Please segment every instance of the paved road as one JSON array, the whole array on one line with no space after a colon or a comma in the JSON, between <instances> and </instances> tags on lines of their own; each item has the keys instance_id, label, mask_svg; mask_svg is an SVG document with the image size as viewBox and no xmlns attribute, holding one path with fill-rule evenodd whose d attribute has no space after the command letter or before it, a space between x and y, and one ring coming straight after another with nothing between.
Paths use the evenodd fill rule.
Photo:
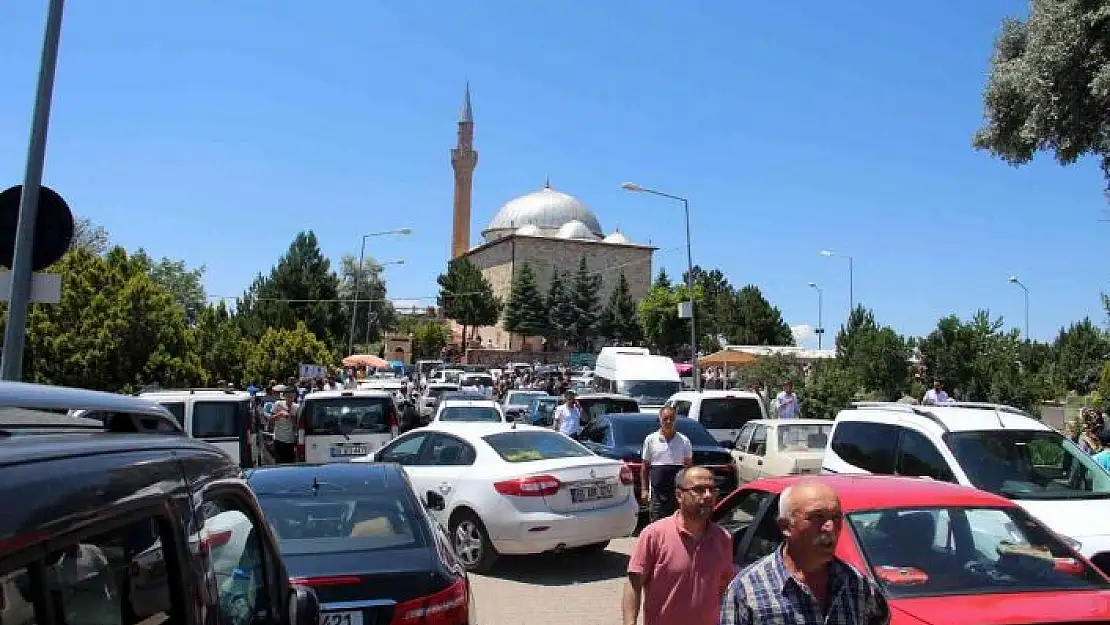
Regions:
<instances>
[{"instance_id":1,"label":"paved road","mask_svg":"<svg viewBox=\"0 0 1110 625\"><path fill-rule=\"evenodd\" d=\"M503 558L489 576L471 576L480 623L490 625L620 625L620 597L629 555L635 538L613 540L606 552L591 555L579 554L545 555L531 557Z\"/></svg>"}]
</instances>

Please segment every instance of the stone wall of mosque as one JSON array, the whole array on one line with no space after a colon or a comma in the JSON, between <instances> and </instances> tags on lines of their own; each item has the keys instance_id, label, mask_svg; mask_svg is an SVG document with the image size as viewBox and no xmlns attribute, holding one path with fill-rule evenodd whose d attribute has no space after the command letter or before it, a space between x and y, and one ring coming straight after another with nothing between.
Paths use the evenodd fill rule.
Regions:
<instances>
[{"instance_id":1,"label":"stone wall of mosque","mask_svg":"<svg viewBox=\"0 0 1110 625\"><path fill-rule=\"evenodd\" d=\"M626 245L580 240L514 235L469 251L468 257L482 272L491 285L495 294L504 302L509 298L514 270L527 262L535 273L539 292L546 295L554 267L563 273L576 273L581 258L585 255L590 271L601 276L602 282L599 296L602 307L606 302L622 271L629 284L631 296L637 301L645 297L649 291L652 279L652 256L655 249L648 246ZM503 349L520 347L521 337L510 337L499 322L498 326L478 328L475 333L482 345ZM528 339L534 345L537 339Z\"/></svg>"}]
</instances>

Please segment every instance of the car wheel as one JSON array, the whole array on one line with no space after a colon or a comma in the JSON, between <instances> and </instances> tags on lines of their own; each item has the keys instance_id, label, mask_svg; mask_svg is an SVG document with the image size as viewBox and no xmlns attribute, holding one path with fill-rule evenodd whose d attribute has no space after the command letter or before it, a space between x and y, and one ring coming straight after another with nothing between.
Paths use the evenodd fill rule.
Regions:
<instances>
[{"instance_id":1,"label":"car wheel","mask_svg":"<svg viewBox=\"0 0 1110 625\"><path fill-rule=\"evenodd\" d=\"M492 567L498 556L488 536L486 529L478 517L470 512L462 512L451 521L450 532L452 546L460 562L467 571L481 574L489 571Z\"/></svg>"},{"instance_id":2,"label":"car wheel","mask_svg":"<svg viewBox=\"0 0 1110 625\"><path fill-rule=\"evenodd\" d=\"M610 540L607 540L602 542L590 544L580 547L579 550L582 553L586 553L591 554L604 552L610 544Z\"/></svg>"}]
</instances>

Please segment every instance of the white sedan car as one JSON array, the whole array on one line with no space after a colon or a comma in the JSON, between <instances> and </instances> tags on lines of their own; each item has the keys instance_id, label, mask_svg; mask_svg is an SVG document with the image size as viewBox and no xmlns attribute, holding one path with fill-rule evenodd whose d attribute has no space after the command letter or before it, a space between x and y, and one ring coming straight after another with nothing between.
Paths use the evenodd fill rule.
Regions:
<instances>
[{"instance_id":1,"label":"white sedan car","mask_svg":"<svg viewBox=\"0 0 1110 625\"><path fill-rule=\"evenodd\" d=\"M506 420L500 404L492 400L470 399L446 399L441 401L433 418L433 422L480 423L498 423Z\"/></svg>"},{"instance_id":2,"label":"white sedan car","mask_svg":"<svg viewBox=\"0 0 1110 625\"><path fill-rule=\"evenodd\" d=\"M402 465L426 506L448 532L456 554L468 571L487 572L500 554L534 554L576 548L603 550L611 539L631 535L637 524L638 505L633 494L633 474L621 462L597 456L575 441L550 429L507 423L455 423L437 420L429 426L408 432L377 451L354 462L395 462Z\"/></svg>"}]
</instances>

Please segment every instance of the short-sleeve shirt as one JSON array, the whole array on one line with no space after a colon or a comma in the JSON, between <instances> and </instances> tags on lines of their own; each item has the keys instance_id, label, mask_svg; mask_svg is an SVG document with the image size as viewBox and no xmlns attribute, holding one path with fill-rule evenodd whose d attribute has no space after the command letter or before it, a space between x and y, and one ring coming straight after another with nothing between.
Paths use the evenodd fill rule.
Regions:
<instances>
[{"instance_id":1,"label":"short-sleeve shirt","mask_svg":"<svg viewBox=\"0 0 1110 625\"><path fill-rule=\"evenodd\" d=\"M658 493L670 492L674 487L674 480L679 470L685 465L685 458L692 458L692 446L688 438L681 433L676 431L671 439L667 440L660 431L656 431L646 437L642 450L642 457L649 467L648 477L652 491Z\"/></svg>"},{"instance_id":2,"label":"short-sleeve shirt","mask_svg":"<svg viewBox=\"0 0 1110 625\"><path fill-rule=\"evenodd\" d=\"M638 537L628 565L628 573L640 575L643 581L644 595L642 617L643 625L718 625L720 600L734 573L732 539L726 530L711 522L700 537L693 536L682 527L678 512L648 525Z\"/></svg>"}]
</instances>

